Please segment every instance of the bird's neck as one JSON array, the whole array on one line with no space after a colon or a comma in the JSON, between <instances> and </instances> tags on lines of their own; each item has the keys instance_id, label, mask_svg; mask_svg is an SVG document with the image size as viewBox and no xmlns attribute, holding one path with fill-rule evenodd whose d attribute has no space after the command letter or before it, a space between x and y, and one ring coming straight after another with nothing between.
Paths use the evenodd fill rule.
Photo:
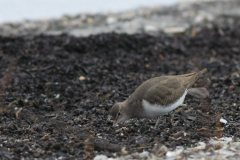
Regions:
<instances>
[{"instance_id":1,"label":"bird's neck","mask_svg":"<svg viewBox=\"0 0 240 160\"><path fill-rule=\"evenodd\" d=\"M134 96L130 96L126 101L126 105L127 103L126 108L127 112L131 119L132 118L141 118L141 117L143 110L142 104L138 97Z\"/></svg>"}]
</instances>

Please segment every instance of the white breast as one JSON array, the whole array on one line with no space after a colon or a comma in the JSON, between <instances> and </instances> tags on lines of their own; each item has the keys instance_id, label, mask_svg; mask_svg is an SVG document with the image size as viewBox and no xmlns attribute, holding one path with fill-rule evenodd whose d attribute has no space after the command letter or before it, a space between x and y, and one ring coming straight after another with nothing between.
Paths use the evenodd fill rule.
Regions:
<instances>
[{"instance_id":1,"label":"white breast","mask_svg":"<svg viewBox=\"0 0 240 160\"><path fill-rule=\"evenodd\" d=\"M174 103L164 106L159 105L155 104L150 104L147 100L143 99L142 102L142 103L144 110L144 117L147 118L152 118L160 116L166 114L175 109L179 106L183 104L184 100L188 90L185 90L184 94L178 99L180 100L178 100Z\"/></svg>"}]
</instances>

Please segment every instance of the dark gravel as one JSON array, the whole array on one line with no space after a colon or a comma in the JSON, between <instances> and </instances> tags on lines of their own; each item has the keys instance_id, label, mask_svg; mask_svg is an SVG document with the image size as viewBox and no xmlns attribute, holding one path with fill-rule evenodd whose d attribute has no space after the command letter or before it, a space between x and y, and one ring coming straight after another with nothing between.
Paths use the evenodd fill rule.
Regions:
<instances>
[{"instance_id":1,"label":"dark gravel","mask_svg":"<svg viewBox=\"0 0 240 160\"><path fill-rule=\"evenodd\" d=\"M77 158L90 159L99 154L104 154L111 157L122 154L121 149L125 146L128 153L146 151L154 152L154 144L163 144L172 150L177 146L191 147L199 141L205 141L214 136L230 136L239 137L240 117L239 95L240 91L240 81L239 77L240 67L240 25L234 24L233 26L220 28L216 25L211 29L205 28L194 36L186 34L173 36L163 34L156 37L143 34L130 35L122 34L103 34L82 38L77 38L66 35L56 36L10 37L0 37L0 76L1 80L0 133L0 159L17 159L21 157L50 159L55 158ZM185 102L189 107L174 111L170 116L163 116L158 129L151 129L157 119L135 119L114 128L111 121L107 120L107 114L113 103L124 100L143 82L152 77L165 75L183 74L198 70L205 68L209 70L196 82L195 87L207 87L211 96L210 100L198 100L188 97ZM228 121L227 125L218 122L221 116Z\"/></svg>"}]
</instances>

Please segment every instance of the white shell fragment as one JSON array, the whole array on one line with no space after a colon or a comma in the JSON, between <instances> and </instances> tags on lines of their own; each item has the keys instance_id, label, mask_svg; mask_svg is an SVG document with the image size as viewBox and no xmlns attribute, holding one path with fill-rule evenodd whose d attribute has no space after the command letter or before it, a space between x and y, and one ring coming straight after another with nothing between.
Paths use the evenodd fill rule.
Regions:
<instances>
[{"instance_id":1,"label":"white shell fragment","mask_svg":"<svg viewBox=\"0 0 240 160\"><path fill-rule=\"evenodd\" d=\"M188 150L197 151L205 149L206 145L206 143L202 142L198 142L197 145L198 146L190 149Z\"/></svg>"},{"instance_id":2,"label":"white shell fragment","mask_svg":"<svg viewBox=\"0 0 240 160\"><path fill-rule=\"evenodd\" d=\"M60 94L58 94L54 97L57 99L61 98L60 97Z\"/></svg>"},{"instance_id":3,"label":"white shell fragment","mask_svg":"<svg viewBox=\"0 0 240 160\"><path fill-rule=\"evenodd\" d=\"M166 154L167 157L174 157L182 153L184 149L182 146L177 146L175 150L173 151L168 151Z\"/></svg>"},{"instance_id":4,"label":"white shell fragment","mask_svg":"<svg viewBox=\"0 0 240 160\"><path fill-rule=\"evenodd\" d=\"M98 155L93 159L96 160L107 160L109 158L107 156L103 155Z\"/></svg>"},{"instance_id":5,"label":"white shell fragment","mask_svg":"<svg viewBox=\"0 0 240 160\"><path fill-rule=\"evenodd\" d=\"M226 120L221 117L220 122L226 124L227 122L227 120Z\"/></svg>"}]
</instances>

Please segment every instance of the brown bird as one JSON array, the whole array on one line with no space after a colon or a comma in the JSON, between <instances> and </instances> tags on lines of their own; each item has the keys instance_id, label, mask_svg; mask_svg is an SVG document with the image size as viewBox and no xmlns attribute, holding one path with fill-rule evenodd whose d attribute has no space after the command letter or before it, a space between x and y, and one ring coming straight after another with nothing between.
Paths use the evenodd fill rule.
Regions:
<instances>
[{"instance_id":1,"label":"brown bird","mask_svg":"<svg viewBox=\"0 0 240 160\"><path fill-rule=\"evenodd\" d=\"M203 70L195 73L191 73L182 75L164 76L152 78L148 80L143 83L123 102L119 102L114 105L110 110L109 115L113 117L114 121L114 127L120 122L126 121L126 120L134 118L152 118L160 116L166 114L175 109L179 106L183 104L184 100L189 88L193 85L200 75L202 75L208 69L203 69ZM155 127L158 125L160 119L158 118Z\"/></svg>"}]
</instances>

